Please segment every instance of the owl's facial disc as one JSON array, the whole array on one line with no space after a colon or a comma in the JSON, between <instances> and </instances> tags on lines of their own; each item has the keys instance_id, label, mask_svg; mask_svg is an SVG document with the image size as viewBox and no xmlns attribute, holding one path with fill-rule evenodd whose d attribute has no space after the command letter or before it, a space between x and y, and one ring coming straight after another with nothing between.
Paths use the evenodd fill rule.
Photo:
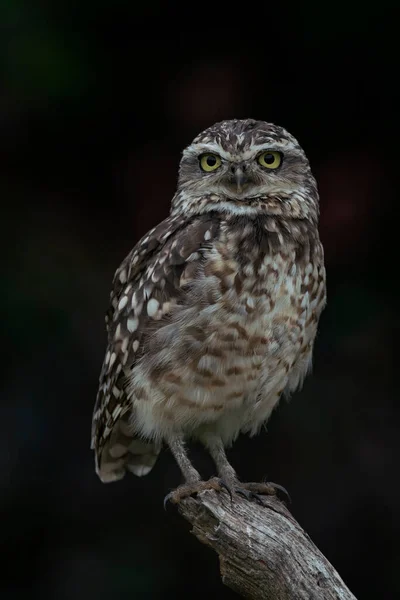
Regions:
<instances>
[{"instance_id":1,"label":"owl's facial disc","mask_svg":"<svg viewBox=\"0 0 400 600\"><path fill-rule=\"evenodd\" d=\"M175 213L184 206L184 210L203 213L209 210L231 211L235 214L254 214L260 211L276 215L291 215L295 218L309 216L317 219L318 207L318 191L307 158L297 140L283 128L263 121L232 119L215 124L202 132L184 150L180 164L177 191L173 203Z\"/></svg>"}]
</instances>

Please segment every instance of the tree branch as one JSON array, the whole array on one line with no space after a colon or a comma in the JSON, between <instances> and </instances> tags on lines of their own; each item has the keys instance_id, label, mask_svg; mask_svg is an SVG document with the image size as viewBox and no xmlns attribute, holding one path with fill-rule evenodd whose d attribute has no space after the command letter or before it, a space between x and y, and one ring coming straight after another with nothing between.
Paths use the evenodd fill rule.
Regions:
<instances>
[{"instance_id":1,"label":"tree branch","mask_svg":"<svg viewBox=\"0 0 400 600\"><path fill-rule=\"evenodd\" d=\"M179 503L179 511L193 526L192 531L201 542L212 547L219 554L221 575L223 583L244 597L256 600L355 600L355 597L346 586L336 571L303 530L282 502L275 496L262 497L266 508L236 495L232 501L227 493L209 490L199 493L196 498L186 498Z\"/></svg>"}]
</instances>

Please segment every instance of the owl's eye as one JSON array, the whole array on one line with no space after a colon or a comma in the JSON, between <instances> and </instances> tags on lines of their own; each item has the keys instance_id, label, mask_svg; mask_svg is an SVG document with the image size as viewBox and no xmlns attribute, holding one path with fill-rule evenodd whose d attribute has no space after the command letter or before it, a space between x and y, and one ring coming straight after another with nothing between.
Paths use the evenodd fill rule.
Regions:
<instances>
[{"instance_id":1,"label":"owl's eye","mask_svg":"<svg viewBox=\"0 0 400 600\"><path fill-rule=\"evenodd\" d=\"M208 153L201 156L200 157L200 165L203 171L210 172L215 170L220 167L221 163L221 158L217 155Z\"/></svg>"},{"instance_id":2,"label":"owl's eye","mask_svg":"<svg viewBox=\"0 0 400 600\"><path fill-rule=\"evenodd\" d=\"M277 169L280 165L282 161L282 157L279 152L271 151L266 151L258 156L258 161L260 165L268 169Z\"/></svg>"}]
</instances>

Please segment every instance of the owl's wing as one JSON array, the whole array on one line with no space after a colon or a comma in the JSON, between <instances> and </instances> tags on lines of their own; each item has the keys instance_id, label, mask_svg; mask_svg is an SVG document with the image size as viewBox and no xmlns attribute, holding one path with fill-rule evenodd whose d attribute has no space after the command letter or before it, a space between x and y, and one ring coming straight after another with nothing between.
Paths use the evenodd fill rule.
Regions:
<instances>
[{"instance_id":1,"label":"owl's wing","mask_svg":"<svg viewBox=\"0 0 400 600\"><path fill-rule=\"evenodd\" d=\"M104 482L121 478L125 473L123 455L127 448L120 447L120 438L129 434L128 418L131 406L125 390L126 376L143 353L143 347L146 337L170 310L171 306L178 304L184 291L184 286L195 272L205 250L210 247L219 229L219 217L208 214L191 218L180 216L170 216L142 238L120 265L115 274L110 298L111 304L106 316L108 345L100 376L99 389L93 415L91 447L96 451L96 470ZM110 473L101 470L101 458L106 442Z\"/></svg>"}]
</instances>

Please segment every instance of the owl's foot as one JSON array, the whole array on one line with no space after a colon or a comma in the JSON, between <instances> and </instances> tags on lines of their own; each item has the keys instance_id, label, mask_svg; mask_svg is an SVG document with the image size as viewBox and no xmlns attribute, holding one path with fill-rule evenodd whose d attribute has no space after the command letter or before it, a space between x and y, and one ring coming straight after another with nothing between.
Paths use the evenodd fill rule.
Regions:
<instances>
[{"instance_id":1,"label":"owl's foot","mask_svg":"<svg viewBox=\"0 0 400 600\"><path fill-rule=\"evenodd\" d=\"M214 477L206 481L196 481L192 483L186 483L181 485L173 491L166 495L164 499L164 508L165 510L168 503L177 504L183 499L194 495L202 491L212 489L221 492L224 488L232 498L231 492L228 486L221 479Z\"/></svg>"},{"instance_id":2,"label":"owl's foot","mask_svg":"<svg viewBox=\"0 0 400 600\"><path fill-rule=\"evenodd\" d=\"M276 496L281 500L291 503L291 499L286 489L282 486L272 482L264 483L252 482L244 483L240 482L240 486L235 489L236 493L243 496L249 500L256 500L260 504L264 506L262 498L263 495L272 495Z\"/></svg>"}]
</instances>

